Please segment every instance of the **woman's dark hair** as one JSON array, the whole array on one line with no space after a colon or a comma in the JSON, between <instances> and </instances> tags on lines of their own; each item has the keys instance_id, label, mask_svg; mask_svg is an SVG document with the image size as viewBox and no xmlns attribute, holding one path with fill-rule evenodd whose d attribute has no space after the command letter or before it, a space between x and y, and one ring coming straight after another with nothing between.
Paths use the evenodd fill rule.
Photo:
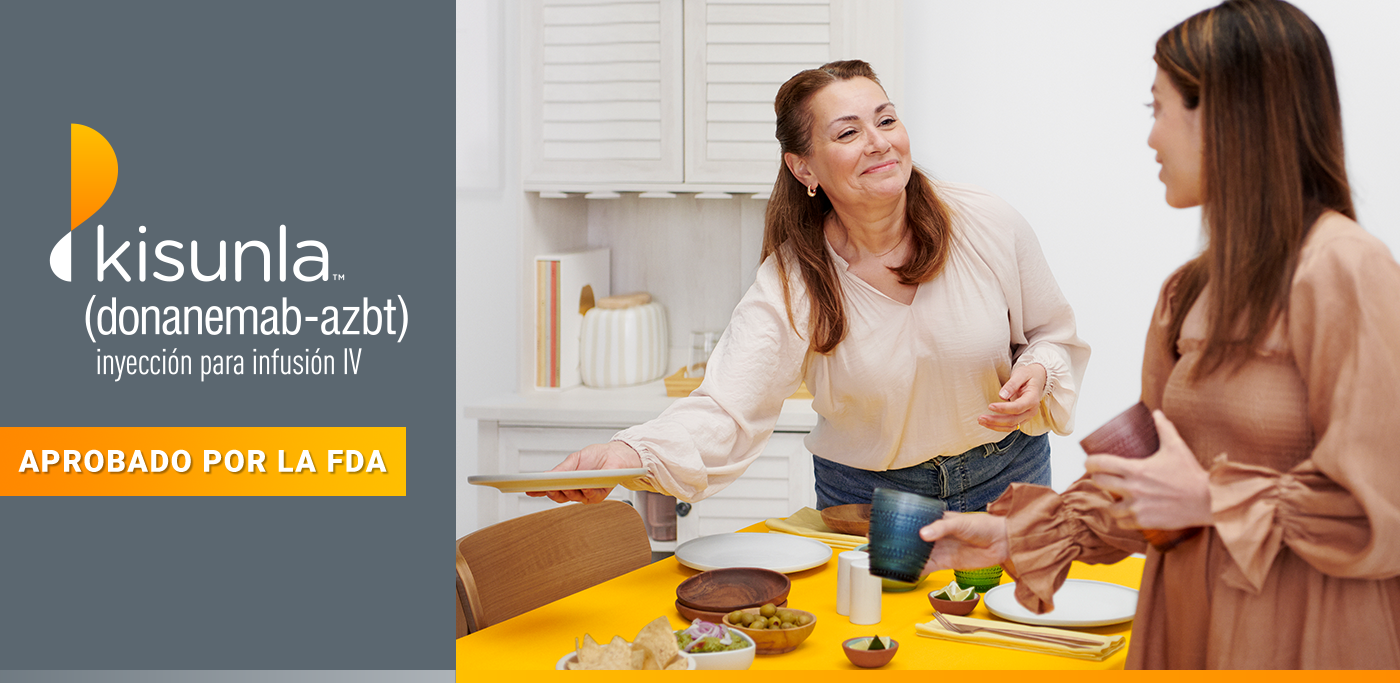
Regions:
<instances>
[{"instance_id":1,"label":"woman's dark hair","mask_svg":"<svg viewBox=\"0 0 1400 683\"><path fill-rule=\"evenodd\" d=\"M1187 19L1158 38L1154 59L1183 97L1187 109L1201 108L1203 220L1208 242L1203 252L1184 267L1174 290L1169 343L1174 346L1187 313L1208 283L1212 286L1206 305L1208 328L1200 362L1193 370L1192 377L1203 377L1228 363L1236 365L1257 349L1288 304L1289 290L1302 245L1316 220L1327 209L1356 220L1345 168L1339 96L1328 44L1320 29L1295 6L1278 0L1230 0Z\"/></svg>"},{"instance_id":2,"label":"woman's dark hair","mask_svg":"<svg viewBox=\"0 0 1400 683\"><path fill-rule=\"evenodd\" d=\"M787 165L782 163L766 209L762 259L774 254L789 320L795 331L788 280L788 263L780 249L798 265L811 303L811 349L819 353L829 353L846 335L846 321L836 265L827 250L824 232L825 217L834 209L824 191L819 189L815 198L807 196L807 188L793 176ZM911 234L912 252L902 267L892 269L903 285L927 282L939 274L947 260L951 235L951 213L935 192L930 180L915 167L906 186L905 229ZM779 90L774 105L777 119L776 136L783 152L805 157L811 151L813 120L810 104L814 94L833 83L862 77L880 84L869 64L861 60L835 61L794 75Z\"/></svg>"}]
</instances>

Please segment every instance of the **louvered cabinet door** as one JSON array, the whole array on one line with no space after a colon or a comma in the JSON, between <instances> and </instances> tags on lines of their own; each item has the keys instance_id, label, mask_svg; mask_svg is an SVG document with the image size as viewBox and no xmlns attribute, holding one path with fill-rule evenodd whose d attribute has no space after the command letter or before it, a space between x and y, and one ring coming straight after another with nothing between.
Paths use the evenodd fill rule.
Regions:
<instances>
[{"instance_id":1,"label":"louvered cabinet door","mask_svg":"<svg viewBox=\"0 0 1400 683\"><path fill-rule=\"evenodd\" d=\"M780 165L780 150L775 138L774 99L781 84L801 70L813 68L833 60L859 58L871 63L893 99L902 88L902 26L899 0L686 0L686 181L694 183L734 182L772 184Z\"/></svg>"},{"instance_id":2,"label":"louvered cabinet door","mask_svg":"<svg viewBox=\"0 0 1400 683\"><path fill-rule=\"evenodd\" d=\"M832 9L829 0L686 0L686 174L688 182L735 182L772 184L779 166L779 147L775 139L774 99L780 85L798 72L831 61Z\"/></svg>"},{"instance_id":3,"label":"louvered cabinet door","mask_svg":"<svg viewBox=\"0 0 1400 683\"><path fill-rule=\"evenodd\" d=\"M523 125L526 183L570 182L679 183L683 181L682 102L682 0L528 0L524 25Z\"/></svg>"}]
</instances>

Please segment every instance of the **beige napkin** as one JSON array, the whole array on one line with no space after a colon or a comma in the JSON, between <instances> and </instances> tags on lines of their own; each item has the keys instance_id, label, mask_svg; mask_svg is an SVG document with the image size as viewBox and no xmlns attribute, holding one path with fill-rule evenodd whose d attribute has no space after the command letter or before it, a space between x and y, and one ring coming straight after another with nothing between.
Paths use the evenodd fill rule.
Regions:
<instances>
[{"instance_id":1,"label":"beige napkin","mask_svg":"<svg viewBox=\"0 0 1400 683\"><path fill-rule=\"evenodd\" d=\"M766 520L765 524L771 531L813 538L835 548L850 550L868 542L866 537L837 533L826 526L821 517L821 513L813 508L804 507L788 518L774 518Z\"/></svg>"},{"instance_id":2,"label":"beige napkin","mask_svg":"<svg viewBox=\"0 0 1400 683\"><path fill-rule=\"evenodd\" d=\"M916 633L921 636L1000 647L1031 652L1049 654L1094 661L1102 661L1126 645L1126 639L1122 636L1107 636L1005 622L946 615L943 616L956 624L1071 637L1095 641L1101 645L1081 647L1065 646L981 631L968 634L961 634L949 631L935 620L916 624Z\"/></svg>"}]
</instances>

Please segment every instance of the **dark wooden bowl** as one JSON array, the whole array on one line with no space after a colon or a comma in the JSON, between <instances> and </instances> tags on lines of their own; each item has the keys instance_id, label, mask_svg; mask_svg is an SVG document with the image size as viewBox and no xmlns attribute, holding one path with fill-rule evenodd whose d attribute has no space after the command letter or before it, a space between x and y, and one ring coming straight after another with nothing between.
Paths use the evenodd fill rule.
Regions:
<instances>
[{"instance_id":1,"label":"dark wooden bowl","mask_svg":"<svg viewBox=\"0 0 1400 683\"><path fill-rule=\"evenodd\" d=\"M784 574L768 569L745 567L737 567L705 571L687 579L677 586L676 593L678 602L696 610L711 612L727 613L731 611L785 601L791 588L791 580Z\"/></svg>"},{"instance_id":2,"label":"dark wooden bowl","mask_svg":"<svg viewBox=\"0 0 1400 683\"><path fill-rule=\"evenodd\" d=\"M871 505L867 504L851 504L830 507L820 511L824 523L834 531L845 534L867 537L869 532Z\"/></svg>"}]
</instances>

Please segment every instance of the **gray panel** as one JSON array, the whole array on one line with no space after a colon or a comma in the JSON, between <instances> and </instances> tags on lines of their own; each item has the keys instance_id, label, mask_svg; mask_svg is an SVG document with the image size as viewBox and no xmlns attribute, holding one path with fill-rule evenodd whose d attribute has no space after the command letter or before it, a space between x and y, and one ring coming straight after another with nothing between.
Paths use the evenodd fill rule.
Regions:
<instances>
[{"instance_id":1,"label":"gray panel","mask_svg":"<svg viewBox=\"0 0 1400 683\"><path fill-rule=\"evenodd\" d=\"M4 98L0 150L0 426L405 426L408 449L406 498L0 497L0 581L7 589L0 620L0 661L13 669L451 669L454 615L447 600L447 543L453 538L454 6L450 3L252 2L228 3L140 2L7 2L0 6L0 89ZM89 342L83 310L93 296L122 305L279 305L284 295L304 312L402 296L412 314L407 336L324 337L308 323L296 337L114 335ZM97 282L95 225L100 222L108 243L132 242L122 263L133 272L137 242L170 239L201 245L201 268L211 270L217 242L261 240L275 247L279 225L288 225L288 240L325 242L338 282L260 281L222 282L122 281L111 269ZM128 376L118 381L94 372L96 352L140 355L174 347L193 356L323 348L337 354L346 346L364 349L357 376ZM48 252L67 230L69 123L92 126L112 142L121 174L108 204L73 233L73 282L61 282L49 271Z\"/></svg>"}]
</instances>

